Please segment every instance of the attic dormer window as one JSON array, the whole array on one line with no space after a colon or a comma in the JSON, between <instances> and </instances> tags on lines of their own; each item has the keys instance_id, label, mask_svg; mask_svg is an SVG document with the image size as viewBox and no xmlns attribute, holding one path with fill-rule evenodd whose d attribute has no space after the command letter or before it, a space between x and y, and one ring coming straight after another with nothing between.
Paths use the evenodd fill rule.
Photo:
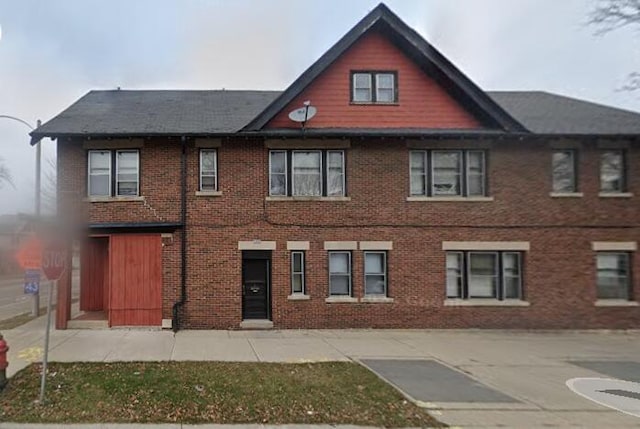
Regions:
<instances>
[{"instance_id":1,"label":"attic dormer window","mask_svg":"<svg viewBox=\"0 0 640 429\"><path fill-rule=\"evenodd\" d=\"M396 72L388 72L356 71L352 73L352 90L351 103L374 104L397 103L397 85Z\"/></svg>"}]
</instances>

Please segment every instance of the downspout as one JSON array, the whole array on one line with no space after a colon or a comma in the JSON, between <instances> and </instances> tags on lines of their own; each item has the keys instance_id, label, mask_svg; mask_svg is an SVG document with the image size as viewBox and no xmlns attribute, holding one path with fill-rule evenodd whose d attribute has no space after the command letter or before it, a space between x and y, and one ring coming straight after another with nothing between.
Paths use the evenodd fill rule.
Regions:
<instances>
[{"instance_id":1,"label":"downspout","mask_svg":"<svg viewBox=\"0 0 640 429\"><path fill-rule=\"evenodd\" d=\"M181 295L180 300L174 303L172 310L173 319L172 324L173 331L176 332L180 329L179 312L179 307L183 307L186 301L186 281L187 255L186 251L187 247L187 202L186 198L187 178L187 141L185 136L181 136L181 222L182 226L181 243Z\"/></svg>"}]
</instances>

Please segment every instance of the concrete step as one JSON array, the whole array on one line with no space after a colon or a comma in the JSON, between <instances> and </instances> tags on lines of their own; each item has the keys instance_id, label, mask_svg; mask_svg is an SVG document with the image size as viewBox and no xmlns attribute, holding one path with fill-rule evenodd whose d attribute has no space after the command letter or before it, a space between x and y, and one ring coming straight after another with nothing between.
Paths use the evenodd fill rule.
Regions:
<instances>
[{"instance_id":1,"label":"concrete step","mask_svg":"<svg viewBox=\"0 0 640 429\"><path fill-rule=\"evenodd\" d=\"M255 330L264 330L273 329L273 323L271 320L261 319L249 319L243 320L240 324L240 329Z\"/></svg>"},{"instance_id":2,"label":"concrete step","mask_svg":"<svg viewBox=\"0 0 640 429\"><path fill-rule=\"evenodd\" d=\"M109 328L107 320L69 320L67 326L68 329L107 329Z\"/></svg>"}]
</instances>

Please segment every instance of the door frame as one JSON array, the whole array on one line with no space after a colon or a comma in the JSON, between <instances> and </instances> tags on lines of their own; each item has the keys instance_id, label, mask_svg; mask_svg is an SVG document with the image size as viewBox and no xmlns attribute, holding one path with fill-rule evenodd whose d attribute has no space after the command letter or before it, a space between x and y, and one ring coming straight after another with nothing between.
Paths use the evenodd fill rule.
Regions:
<instances>
[{"instance_id":1,"label":"door frame","mask_svg":"<svg viewBox=\"0 0 640 429\"><path fill-rule=\"evenodd\" d=\"M245 279L244 260L262 260L266 262L266 315L266 320L272 320L272 304L271 281L271 272L272 250L243 250L241 256L241 282L240 286L241 298L241 314L242 320L251 320L243 318L245 314L244 305L245 305L244 294L242 294L242 288L244 287Z\"/></svg>"}]
</instances>

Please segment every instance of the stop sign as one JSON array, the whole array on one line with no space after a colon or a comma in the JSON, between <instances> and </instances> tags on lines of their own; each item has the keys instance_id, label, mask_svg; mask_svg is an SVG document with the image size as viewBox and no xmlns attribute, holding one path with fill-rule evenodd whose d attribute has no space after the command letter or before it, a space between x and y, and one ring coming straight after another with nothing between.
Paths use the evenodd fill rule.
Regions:
<instances>
[{"instance_id":1,"label":"stop sign","mask_svg":"<svg viewBox=\"0 0 640 429\"><path fill-rule=\"evenodd\" d=\"M61 242L54 242L44 246L42 254L42 270L47 278L52 281L58 280L60 278L66 267L67 249Z\"/></svg>"}]
</instances>

